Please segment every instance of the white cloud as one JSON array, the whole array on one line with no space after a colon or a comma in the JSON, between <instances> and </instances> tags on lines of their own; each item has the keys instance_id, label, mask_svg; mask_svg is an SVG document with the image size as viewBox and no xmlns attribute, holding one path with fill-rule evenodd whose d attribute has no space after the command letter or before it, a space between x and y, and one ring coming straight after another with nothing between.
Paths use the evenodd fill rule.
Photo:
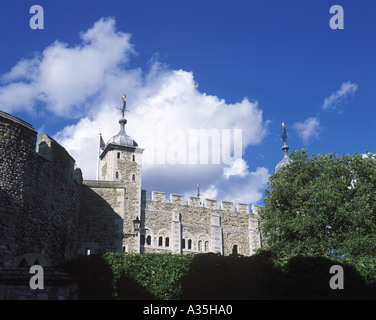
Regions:
<instances>
[{"instance_id":1,"label":"white cloud","mask_svg":"<svg viewBox=\"0 0 376 320\"><path fill-rule=\"evenodd\" d=\"M0 91L0 105L10 112L19 110L27 104L31 108L35 108L38 103L44 103L49 110L60 116L81 116L91 107L87 104L93 101L90 99L106 86L107 79L111 77L118 66L128 61L128 55L134 52L133 47L129 41L130 35L115 31L115 21L111 19L100 19L93 27L86 32L81 34L81 44L73 46L56 41L45 49L42 54L36 56L32 59L23 59L1 78L3 85Z\"/></svg>"},{"instance_id":2,"label":"white cloud","mask_svg":"<svg viewBox=\"0 0 376 320\"><path fill-rule=\"evenodd\" d=\"M196 189L196 183L200 183L207 196L225 200L253 203L261 199L269 174L267 168L253 168L241 157L247 146L259 144L267 134L269 121L265 121L257 102L252 102L245 98L241 102L230 104L220 98L200 92L192 72L181 70L171 70L154 60L146 74L140 69L127 69L128 56L135 53L129 34L117 31L114 19L100 19L91 29L81 34L81 43L75 46L56 42L45 49L41 55L29 60L22 60L1 78L3 84L0 88L0 105L6 106L5 111L12 112L24 107L27 100L31 110L42 107L57 115L80 118L77 123L67 126L54 136L71 154L83 171L84 179L95 179L99 130L106 142L119 131L118 120L120 116L121 95L126 92L128 109L126 131L144 149L143 188L149 191L155 190L194 196ZM192 143L189 139L191 132L201 130L219 134L219 146L213 137L208 139L207 148L192 155ZM202 164L199 157L207 151L208 164ZM213 159L219 154L221 159L218 163L212 164ZM157 156L166 158L163 164ZM24 94L20 99L20 88ZM237 147L240 151L234 156ZM223 150L233 152L228 154Z\"/></svg>"},{"instance_id":3,"label":"white cloud","mask_svg":"<svg viewBox=\"0 0 376 320\"><path fill-rule=\"evenodd\" d=\"M234 203L256 203L262 196L269 177L269 173L267 169L262 167L257 167L254 172L247 172L246 176L235 175L228 178L222 176L216 181L209 185L208 189L201 189L202 198L217 199L218 201L218 206L220 200L231 201Z\"/></svg>"},{"instance_id":4,"label":"white cloud","mask_svg":"<svg viewBox=\"0 0 376 320\"><path fill-rule=\"evenodd\" d=\"M342 102L346 97L350 95L354 95L358 87L356 84L352 83L349 81L342 83L341 88L337 91L331 94L329 97L325 98L324 102L321 109L326 110L330 109L334 110L340 102Z\"/></svg>"},{"instance_id":5,"label":"white cloud","mask_svg":"<svg viewBox=\"0 0 376 320\"><path fill-rule=\"evenodd\" d=\"M246 176L249 172L248 171L248 165L244 159L240 158L236 158L233 162L231 166L232 167L225 167L224 170L224 175L227 179L233 175L237 175L241 177L242 177Z\"/></svg>"},{"instance_id":6,"label":"white cloud","mask_svg":"<svg viewBox=\"0 0 376 320\"><path fill-rule=\"evenodd\" d=\"M314 139L319 139L320 127L319 119L316 117L309 117L311 118L307 118L304 122L298 122L293 125L293 127L298 133L298 134L301 138L305 144L307 144Z\"/></svg>"}]
</instances>

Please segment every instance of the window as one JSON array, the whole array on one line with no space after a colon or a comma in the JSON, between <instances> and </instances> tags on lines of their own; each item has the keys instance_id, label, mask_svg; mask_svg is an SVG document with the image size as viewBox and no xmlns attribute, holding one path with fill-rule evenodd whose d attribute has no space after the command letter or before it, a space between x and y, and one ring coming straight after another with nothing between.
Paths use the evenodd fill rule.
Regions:
<instances>
[{"instance_id":1,"label":"window","mask_svg":"<svg viewBox=\"0 0 376 320\"><path fill-rule=\"evenodd\" d=\"M115 174L115 178L118 179L119 179L119 173L117 171Z\"/></svg>"},{"instance_id":2,"label":"window","mask_svg":"<svg viewBox=\"0 0 376 320\"><path fill-rule=\"evenodd\" d=\"M135 161L135 155L132 155L132 160Z\"/></svg>"},{"instance_id":3,"label":"window","mask_svg":"<svg viewBox=\"0 0 376 320\"><path fill-rule=\"evenodd\" d=\"M208 241L205 241L204 246L204 251L208 251L209 249L209 245Z\"/></svg>"},{"instance_id":4,"label":"window","mask_svg":"<svg viewBox=\"0 0 376 320\"><path fill-rule=\"evenodd\" d=\"M158 241L158 245L161 246L163 245L163 238L161 237L159 237Z\"/></svg>"},{"instance_id":5,"label":"window","mask_svg":"<svg viewBox=\"0 0 376 320\"><path fill-rule=\"evenodd\" d=\"M234 246L233 244L232 253L233 254L235 255L238 254L238 247L236 244Z\"/></svg>"},{"instance_id":6,"label":"window","mask_svg":"<svg viewBox=\"0 0 376 320\"><path fill-rule=\"evenodd\" d=\"M167 236L165 239L165 247L169 247L169 239Z\"/></svg>"},{"instance_id":7,"label":"window","mask_svg":"<svg viewBox=\"0 0 376 320\"><path fill-rule=\"evenodd\" d=\"M202 251L202 242L200 239L198 242L198 250L201 251Z\"/></svg>"},{"instance_id":8,"label":"window","mask_svg":"<svg viewBox=\"0 0 376 320\"><path fill-rule=\"evenodd\" d=\"M118 152L117 155L117 159L120 159L120 152Z\"/></svg>"},{"instance_id":9,"label":"window","mask_svg":"<svg viewBox=\"0 0 376 320\"><path fill-rule=\"evenodd\" d=\"M86 255L90 255L91 253L91 249L90 248L86 248Z\"/></svg>"},{"instance_id":10,"label":"window","mask_svg":"<svg viewBox=\"0 0 376 320\"><path fill-rule=\"evenodd\" d=\"M132 174L132 181L135 181L135 174Z\"/></svg>"},{"instance_id":11,"label":"window","mask_svg":"<svg viewBox=\"0 0 376 320\"><path fill-rule=\"evenodd\" d=\"M146 239L146 241L147 245L151 245L151 237L149 234Z\"/></svg>"},{"instance_id":12,"label":"window","mask_svg":"<svg viewBox=\"0 0 376 320\"><path fill-rule=\"evenodd\" d=\"M192 247L192 241L190 238L188 241L188 249L191 249Z\"/></svg>"}]
</instances>

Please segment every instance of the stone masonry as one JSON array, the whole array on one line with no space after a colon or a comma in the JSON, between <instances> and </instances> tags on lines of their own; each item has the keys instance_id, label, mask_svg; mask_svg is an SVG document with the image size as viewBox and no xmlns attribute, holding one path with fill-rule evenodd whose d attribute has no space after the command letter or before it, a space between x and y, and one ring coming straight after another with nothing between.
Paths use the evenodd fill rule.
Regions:
<instances>
[{"instance_id":1,"label":"stone masonry","mask_svg":"<svg viewBox=\"0 0 376 320\"><path fill-rule=\"evenodd\" d=\"M40 135L37 144L37 133L31 125L9 114L0 111L0 268L9 268L30 266L37 263L46 266L54 265L81 254L89 254L104 251L138 253L143 254L152 252L182 254L211 252L227 255L234 253L251 256L261 244L258 228L257 206L253 206L250 213L249 204L245 204L190 197L186 199L181 195L171 194L167 202L165 192L152 191L149 195L146 190L142 190L142 155L144 150L138 146L136 142L125 133L126 119L120 119L120 132L109 140L100 156L101 160L101 179L97 181L82 180L82 173L69 153L53 139L44 134ZM135 231L134 221L139 221L140 227Z\"/></svg>"},{"instance_id":2,"label":"stone masonry","mask_svg":"<svg viewBox=\"0 0 376 320\"><path fill-rule=\"evenodd\" d=\"M47 135L43 134L39 137L37 152L36 147L37 133L31 125L19 119L4 112L0 111L0 268L16 267L20 264L27 264L31 265L35 262L46 265L58 263L76 256L76 237L81 197L82 174L80 169L76 167L74 160L63 147ZM34 257L34 261L31 261L30 257Z\"/></svg>"}]
</instances>

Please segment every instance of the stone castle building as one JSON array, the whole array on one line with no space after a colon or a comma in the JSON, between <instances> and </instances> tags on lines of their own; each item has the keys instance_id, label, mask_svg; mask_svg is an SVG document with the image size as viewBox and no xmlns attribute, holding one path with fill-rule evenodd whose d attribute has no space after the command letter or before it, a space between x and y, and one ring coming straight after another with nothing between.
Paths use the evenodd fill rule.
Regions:
<instances>
[{"instance_id":1,"label":"stone castle building","mask_svg":"<svg viewBox=\"0 0 376 320\"><path fill-rule=\"evenodd\" d=\"M40 135L37 144L37 133L31 125L7 113L0 111L0 268L37 265L53 265L81 254L88 254L106 251L136 253L167 253L182 254L212 252L227 255L234 253L251 256L261 245L261 238L258 228L257 206L246 204L191 197L185 199L182 195L170 194L168 201L164 192L151 191L151 198L147 200L147 191L142 189L142 158L144 150L125 132L126 121L124 114L126 105L124 95L122 117L119 121L120 131L108 141L100 155L101 163L101 180L83 180L81 170L76 166L75 161L63 147L46 134Z\"/></svg>"}]
</instances>

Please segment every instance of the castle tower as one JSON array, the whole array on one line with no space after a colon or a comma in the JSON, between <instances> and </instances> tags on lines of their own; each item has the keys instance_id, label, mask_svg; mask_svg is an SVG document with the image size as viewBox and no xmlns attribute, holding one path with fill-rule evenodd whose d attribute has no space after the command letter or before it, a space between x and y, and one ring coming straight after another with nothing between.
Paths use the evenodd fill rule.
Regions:
<instances>
[{"instance_id":1,"label":"castle tower","mask_svg":"<svg viewBox=\"0 0 376 320\"><path fill-rule=\"evenodd\" d=\"M122 217L124 221L123 228L124 239L123 240L123 251L139 252L139 245L136 239L132 240L134 237L134 229L133 220L141 217L141 186L142 164L142 154L144 149L138 147L138 145L131 137L126 134L125 127L127 120L123 117L126 110L126 97L124 94L122 98L123 101L122 116L119 121L120 127L119 133L111 138L107 143L104 150L100 156L102 162L101 177L101 181L118 181L125 188L124 211Z\"/></svg>"}]
</instances>

